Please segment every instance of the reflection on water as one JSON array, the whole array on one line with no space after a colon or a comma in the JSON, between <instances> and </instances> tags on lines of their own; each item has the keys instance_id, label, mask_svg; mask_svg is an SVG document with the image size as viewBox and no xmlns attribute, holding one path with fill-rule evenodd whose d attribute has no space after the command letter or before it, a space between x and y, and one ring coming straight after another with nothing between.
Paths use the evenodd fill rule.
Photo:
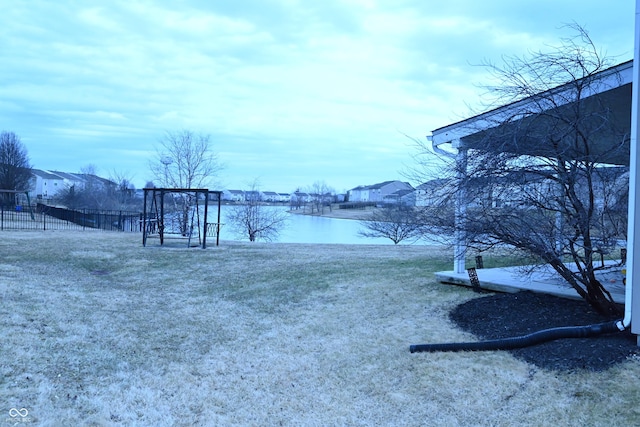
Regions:
<instances>
[{"instance_id":1,"label":"reflection on water","mask_svg":"<svg viewBox=\"0 0 640 427\"><path fill-rule=\"evenodd\" d=\"M279 241L287 243L324 243L347 244L393 244L392 240L381 238L365 238L358 235L358 231L362 229L360 222L356 220L340 219L294 214L290 214L290 219L288 227L282 231Z\"/></svg>"},{"instance_id":2,"label":"reflection on water","mask_svg":"<svg viewBox=\"0 0 640 427\"><path fill-rule=\"evenodd\" d=\"M365 238L358 235L358 231L362 229L359 221L355 220L340 219L294 214L289 214L289 220L285 228L283 228L277 241L283 243L314 243L337 244L394 244L391 240L383 238ZM248 240L246 237L242 238L234 234L229 226L224 226L221 232L221 240ZM233 207L227 206L222 206L222 223L227 224L226 213ZM278 207L278 209L288 209L283 207Z\"/></svg>"}]
</instances>

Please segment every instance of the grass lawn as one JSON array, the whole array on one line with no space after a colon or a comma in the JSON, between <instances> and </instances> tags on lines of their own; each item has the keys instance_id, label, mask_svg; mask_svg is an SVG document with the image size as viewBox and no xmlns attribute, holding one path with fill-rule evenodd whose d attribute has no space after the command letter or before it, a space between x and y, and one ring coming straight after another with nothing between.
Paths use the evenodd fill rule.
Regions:
<instances>
[{"instance_id":1,"label":"grass lawn","mask_svg":"<svg viewBox=\"0 0 640 427\"><path fill-rule=\"evenodd\" d=\"M474 340L472 336L454 327L447 313L458 304L479 296L468 289L437 284L432 273L450 268L450 252L427 246L296 245L227 242L203 250L170 244L160 248L154 240L144 249L139 235L90 231L2 232L0 238L0 425L83 426L174 426L281 426L427 426L589 426L638 425L640 418L640 360L632 359L603 372L580 371L562 372L541 370L503 352L410 354L409 344Z\"/></svg>"}]
</instances>

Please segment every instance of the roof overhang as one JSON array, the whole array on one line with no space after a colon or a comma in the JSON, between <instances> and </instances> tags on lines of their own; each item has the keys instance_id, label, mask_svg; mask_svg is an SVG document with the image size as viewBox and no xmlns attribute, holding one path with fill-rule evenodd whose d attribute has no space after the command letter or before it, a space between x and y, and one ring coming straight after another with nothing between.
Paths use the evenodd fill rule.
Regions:
<instances>
[{"instance_id":1,"label":"roof overhang","mask_svg":"<svg viewBox=\"0 0 640 427\"><path fill-rule=\"evenodd\" d=\"M629 152L628 145L631 123L631 107L633 71L633 61L628 61L603 71L593 76L590 84L586 86L588 91L582 94L579 101L570 101L575 98L566 95L572 88L571 84L558 87L537 96L525 99L432 131L430 139L435 150L443 150L447 145L455 149L484 149L484 143L489 136L493 138L505 136L500 145L503 151L511 151L525 155L542 156L549 155L544 145L539 143L541 136L549 132L550 126L555 126L553 131L561 133L556 121L551 125L550 117L561 117L568 114L578 103L584 114L592 114L606 108L608 113L608 126L591 130L589 137L591 154L597 154L599 162L620 165L629 165ZM625 150L611 150L612 138L624 138L627 143ZM540 104L547 101L550 106L546 108ZM535 102L536 108L530 108Z\"/></svg>"}]
</instances>

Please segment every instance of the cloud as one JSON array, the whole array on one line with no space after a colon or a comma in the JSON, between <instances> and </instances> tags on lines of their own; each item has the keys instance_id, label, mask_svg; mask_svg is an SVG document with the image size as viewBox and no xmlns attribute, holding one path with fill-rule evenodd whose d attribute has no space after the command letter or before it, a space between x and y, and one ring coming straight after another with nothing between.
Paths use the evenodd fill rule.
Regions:
<instances>
[{"instance_id":1,"label":"cloud","mask_svg":"<svg viewBox=\"0 0 640 427\"><path fill-rule=\"evenodd\" d=\"M283 189L332 176L336 188L394 179L412 154L403 133L420 138L434 129L461 119L477 101L481 90L476 86L488 80L485 70L474 65L485 59L498 61L503 54L521 54L544 47L566 34L559 26L572 20L586 25L609 53L629 57L633 36L633 6L606 7L596 1L472 1L426 2L415 0L329 0L318 2L283 0L204 1L112 1L108 4L63 0L55 3L37 0L4 9L0 31L4 46L0 53L0 124L22 136L37 167L76 170L90 162L105 170L129 168L143 181L148 173L146 160L163 131L185 128L211 134L228 167L224 174L229 185L239 186L260 175L263 186Z\"/></svg>"}]
</instances>

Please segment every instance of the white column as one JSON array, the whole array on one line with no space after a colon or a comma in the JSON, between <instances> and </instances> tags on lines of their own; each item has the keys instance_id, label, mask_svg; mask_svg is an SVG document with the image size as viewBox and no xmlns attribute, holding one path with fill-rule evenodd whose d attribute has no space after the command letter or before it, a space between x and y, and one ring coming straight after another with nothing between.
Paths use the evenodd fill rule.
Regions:
<instances>
[{"instance_id":1,"label":"white column","mask_svg":"<svg viewBox=\"0 0 640 427\"><path fill-rule=\"evenodd\" d=\"M555 225L556 229L555 234L555 249L557 254L559 255L562 253L563 245L563 218L559 209L555 216ZM555 182L553 190L555 192L557 200L564 199L564 188L559 182Z\"/></svg>"},{"instance_id":2,"label":"white column","mask_svg":"<svg viewBox=\"0 0 640 427\"><path fill-rule=\"evenodd\" d=\"M640 315L640 289L635 269L636 265L640 267L640 200L636 193L640 185L640 177L638 173L639 148L638 143L638 122L639 116L640 74L640 0L636 0L635 20L634 59L633 69L630 144L629 206L628 215L627 247L628 251L627 260L627 287L631 287L631 290L627 289L625 320L631 320L631 332L640 336L640 322L635 322L635 315Z\"/></svg>"},{"instance_id":3,"label":"white column","mask_svg":"<svg viewBox=\"0 0 640 427\"><path fill-rule=\"evenodd\" d=\"M465 229L467 201L467 193L464 185L459 185L466 178L467 164L467 158L468 154L467 149L462 149L459 139L452 145L459 150L456 157L457 175L457 188L455 204L455 223L454 262L454 272L458 274L465 273L465 259L467 247L466 242L467 238Z\"/></svg>"}]
</instances>

